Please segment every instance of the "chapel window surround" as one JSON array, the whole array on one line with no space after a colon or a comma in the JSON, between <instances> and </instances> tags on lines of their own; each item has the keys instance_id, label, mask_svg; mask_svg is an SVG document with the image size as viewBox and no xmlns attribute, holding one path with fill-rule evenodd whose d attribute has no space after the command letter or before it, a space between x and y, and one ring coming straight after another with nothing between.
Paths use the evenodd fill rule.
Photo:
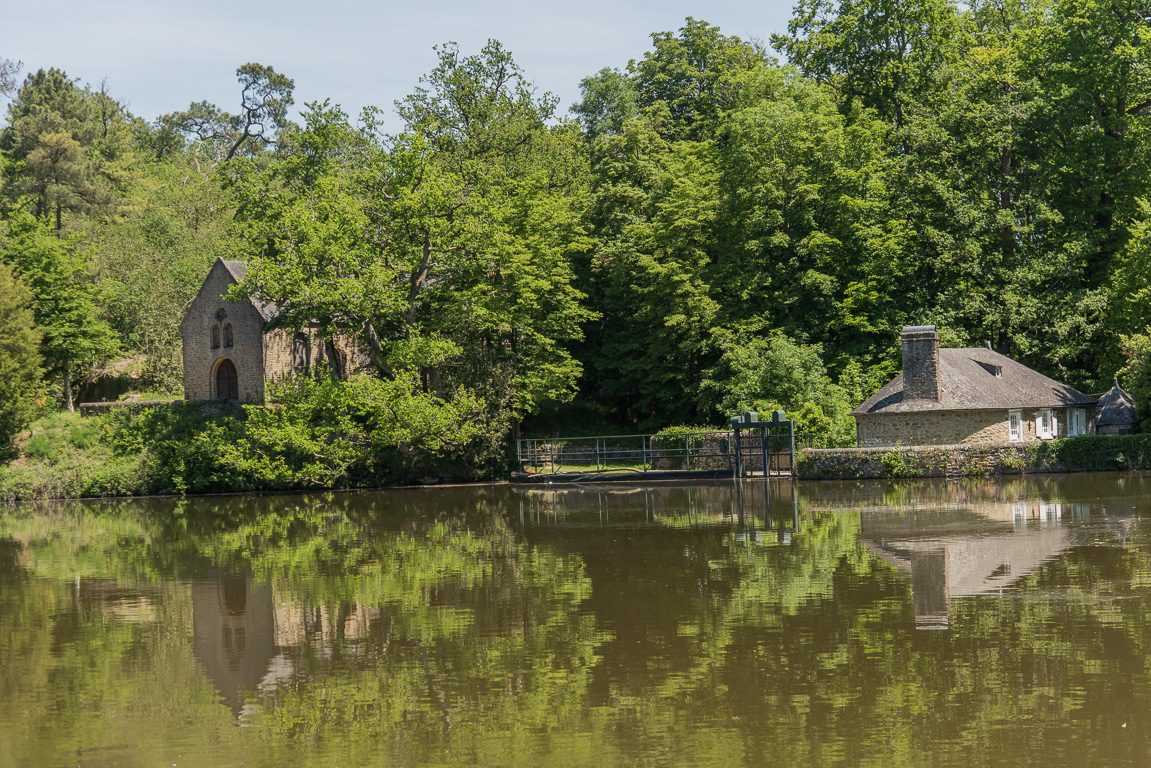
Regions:
<instances>
[{"instance_id":1,"label":"chapel window surround","mask_svg":"<svg viewBox=\"0 0 1151 768\"><path fill-rule=\"evenodd\" d=\"M214 324L211 327L211 349L219 349L221 345L220 340L220 329L218 325Z\"/></svg>"},{"instance_id":2,"label":"chapel window surround","mask_svg":"<svg viewBox=\"0 0 1151 768\"><path fill-rule=\"evenodd\" d=\"M234 340L233 339L233 329L231 324L228 323L223 326L223 345L225 348L229 348L233 347Z\"/></svg>"}]
</instances>

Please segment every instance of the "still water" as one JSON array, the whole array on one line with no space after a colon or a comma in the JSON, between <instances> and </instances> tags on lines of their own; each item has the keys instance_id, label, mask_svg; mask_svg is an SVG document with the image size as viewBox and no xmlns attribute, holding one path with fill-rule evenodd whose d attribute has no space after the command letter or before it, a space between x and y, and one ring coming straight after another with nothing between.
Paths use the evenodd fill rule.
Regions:
<instances>
[{"instance_id":1,"label":"still water","mask_svg":"<svg viewBox=\"0 0 1151 768\"><path fill-rule=\"evenodd\" d=\"M1099 474L990 482L810 483L770 482L529 489L505 485L290 496L25 505L0 511L0 766L544 765L548 766L1149 765L1151 755L1151 474Z\"/></svg>"}]
</instances>

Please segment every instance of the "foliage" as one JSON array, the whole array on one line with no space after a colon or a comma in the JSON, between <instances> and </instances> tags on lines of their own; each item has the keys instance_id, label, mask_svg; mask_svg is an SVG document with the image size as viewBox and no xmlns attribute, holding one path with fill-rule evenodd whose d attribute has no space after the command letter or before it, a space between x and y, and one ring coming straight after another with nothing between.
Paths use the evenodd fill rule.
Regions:
<instances>
[{"instance_id":1,"label":"foliage","mask_svg":"<svg viewBox=\"0 0 1151 768\"><path fill-rule=\"evenodd\" d=\"M117 454L106 440L111 424L101 417L82 417L78 414L65 412L39 418L30 424L28 437L18 437L15 444L21 458L0 469L0 500L9 501L44 498L92 497L138 495L149 492L138 454Z\"/></svg>"},{"instance_id":2,"label":"foliage","mask_svg":"<svg viewBox=\"0 0 1151 768\"><path fill-rule=\"evenodd\" d=\"M0 262L0 461L7 457L10 438L25 427L43 406L43 396L40 388L41 360L39 352L40 334L33 324L32 297L28 288L17 279L9 267Z\"/></svg>"},{"instance_id":3,"label":"foliage","mask_svg":"<svg viewBox=\"0 0 1151 768\"><path fill-rule=\"evenodd\" d=\"M286 115L293 102L294 81L275 71L272 67L249 62L236 70L237 79L241 86L239 114L230 114L205 101L193 103L188 110L168 115L160 119L166 128L188 135L207 147L209 153L216 161L230 160L242 152L258 155L261 150L275 144L276 133L290 126Z\"/></svg>"},{"instance_id":4,"label":"foliage","mask_svg":"<svg viewBox=\"0 0 1151 768\"><path fill-rule=\"evenodd\" d=\"M387 380L357 374L345 383L323 371L288 379L269 386L270 407L249 407L241 437L221 447L220 463L259 488L337 487L354 481L379 483L421 476L435 467L436 459L463 452L469 444L481 440L484 432L481 403L465 392L446 402L420 390L414 370Z\"/></svg>"},{"instance_id":5,"label":"foliage","mask_svg":"<svg viewBox=\"0 0 1151 768\"><path fill-rule=\"evenodd\" d=\"M1135 401L1138 418L1143 432L1151 434L1151 326L1143 333L1134 333L1128 336L1120 336L1121 348L1127 359L1127 365L1119 372L1123 377L1125 387L1132 395Z\"/></svg>"},{"instance_id":6,"label":"foliage","mask_svg":"<svg viewBox=\"0 0 1151 768\"><path fill-rule=\"evenodd\" d=\"M1053 466L1072 471L1108 471L1138 469L1151 469L1151 434L1135 434L1131 435L1084 435L1045 442L1035 446L1035 455L1033 462L1038 466Z\"/></svg>"},{"instance_id":7,"label":"foliage","mask_svg":"<svg viewBox=\"0 0 1151 768\"><path fill-rule=\"evenodd\" d=\"M118 345L111 329L98 313L97 301L98 291L88 279L89 266L72 245L53 236L29 214L16 214L8 223L8 239L0 242L0 260L10 264L32 289L35 323L42 335L41 350L48 374L62 377L64 405L69 410L73 410L72 381L87 372L95 364L113 354Z\"/></svg>"},{"instance_id":8,"label":"foliage","mask_svg":"<svg viewBox=\"0 0 1151 768\"><path fill-rule=\"evenodd\" d=\"M398 108L407 130L381 139L370 124L353 130L342 112L325 104L310 105L295 153L286 154L267 171L251 163L239 167L231 184L242 236L255 252L244 288L250 294L281 307L281 322L291 326L318 319L327 335L338 329L363 334L378 374L386 378L405 366L419 366L427 389L447 397L460 386L484 398L488 409L508 423L538 409L542 400L569 400L581 368L562 345L580 336L580 321L590 316L573 284L568 254L584 244L580 221L584 168L574 127L565 123L549 128L555 100L535 97L508 53L493 41L477 56L462 56L453 46L439 49L440 64Z\"/></svg>"},{"instance_id":9,"label":"foliage","mask_svg":"<svg viewBox=\"0 0 1151 768\"><path fill-rule=\"evenodd\" d=\"M48 376L82 379L112 348L99 340L101 325L120 339L120 353L142 361L143 387L174 393L180 388L177 323L209 264L218 255L248 261L250 275L237 293L277 304L284 329L319 322L325 340L355 335L371 353L366 373L404 389L415 374L418 390L450 404L459 396L475 397L485 415L484 436L457 460L493 467L522 422L531 433L587 432L591 413L603 432L649 432L674 423L719 423L744 392L760 411L782 406L820 446L847 445L854 439L849 411L899 370L899 328L934 322L951 345L992 347L1084 392L1105 388L1149 327L1151 206L1151 42L1146 15L1135 6L1092 0L959 4L938 0L802 0L774 46L788 61L776 62L760 42L732 37L699 18L661 33L623 69L604 68L584 80L568 121L496 40L474 53L442 45L435 66L397 107L401 125L385 134L380 111L369 108L356 123L328 101L308 104L300 128L290 121L294 82L269 66L251 63L237 69L240 108L234 115L204 101L148 125L102 86L92 89L55 68L32 73L20 84L0 133L4 259L41 298L46 284L68 286L55 328L38 309ZM67 325L75 355L50 347ZM1124 376L1139 390L1139 363Z\"/></svg>"}]
</instances>

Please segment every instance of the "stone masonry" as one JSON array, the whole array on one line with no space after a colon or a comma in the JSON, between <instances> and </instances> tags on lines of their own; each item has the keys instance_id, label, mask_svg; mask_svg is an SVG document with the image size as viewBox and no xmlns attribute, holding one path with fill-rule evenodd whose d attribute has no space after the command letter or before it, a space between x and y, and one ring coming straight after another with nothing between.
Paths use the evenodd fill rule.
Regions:
<instances>
[{"instance_id":1,"label":"stone masonry","mask_svg":"<svg viewBox=\"0 0 1151 768\"><path fill-rule=\"evenodd\" d=\"M929 445L966 444L983 445L1010 444L1008 410L977 410L949 411L937 410L889 414L857 415L857 446L872 447L906 445ZM1041 442L1036 432L1037 409L1019 409L1021 424L1019 444ZM1067 436L1069 409L1054 409L1057 424L1057 436ZM1092 431L1093 409L1086 408L1087 433Z\"/></svg>"},{"instance_id":2,"label":"stone masonry","mask_svg":"<svg viewBox=\"0 0 1151 768\"><path fill-rule=\"evenodd\" d=\"M180 327L183 343L184 393L186 400L217 400L215 383L217 369L223 359L231 360L237 371L239 399L245 402L262 402L264 395L263 329L265 321L258 309L249 301L231 302L222 298L236 281L221 261L217 259L196 297L189 306ZM225 326L231 326L232 346L225 346L223 332ZM213 347L212 326L217 326L220 334L219 346Z\"/></svg>"},{"instance_id":3,"label":"stone masonry","mask_svg":"<svg viewBox=\"0 0 1151 768\"><path fill-rule=\"evenodd\" d=\"M334 344L337 361L331 360L317 327L313 326L298 331L268 327L275 310L260 309L250 300L230 302L225 297L230 287L238 282L235 274L223 260L217 259L197 295L189 305L180 327L183 351L184 396L187 401L219 400L220 394L216 391L217 371L224 360L230 360L237 370L238 400L250 403L264 402L266 382L324 363L346 376L363 364L362 354L348 351L358 349L350 336L337 336Z\"/></svg>"},{"instance_id":4,"label":"stone masonry","mask_svg":"<svg viewBox=\"0 0 1151 768\"><path fill-rule=\"evenodd\" d=\"M919 326L906 329L902 335L902 353L904 377L904 399L920 399L939 402L941 394L939 371L939 339L935 326Z\"/></svg>"}]
</instances>

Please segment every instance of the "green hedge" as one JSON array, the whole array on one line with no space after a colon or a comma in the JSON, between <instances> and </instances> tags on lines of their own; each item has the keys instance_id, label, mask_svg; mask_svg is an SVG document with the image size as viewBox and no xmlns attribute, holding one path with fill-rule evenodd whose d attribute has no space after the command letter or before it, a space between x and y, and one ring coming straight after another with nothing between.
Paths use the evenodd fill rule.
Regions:
<instances>
[{"instance_id":1,"label":"green hedge","mask_svg":"<svg viewBox=\"0 0 1151 768\"><path fill-rule=\"evenodd\" d=\"M1151 434L1134 434L1130 435L1089 435L1060 439L1028 446L1028 465L1032 472L1045 468L1062 469L1069 471L1106 471L1140 469L1151 469Z\"/></svg>"}]
</instances>

